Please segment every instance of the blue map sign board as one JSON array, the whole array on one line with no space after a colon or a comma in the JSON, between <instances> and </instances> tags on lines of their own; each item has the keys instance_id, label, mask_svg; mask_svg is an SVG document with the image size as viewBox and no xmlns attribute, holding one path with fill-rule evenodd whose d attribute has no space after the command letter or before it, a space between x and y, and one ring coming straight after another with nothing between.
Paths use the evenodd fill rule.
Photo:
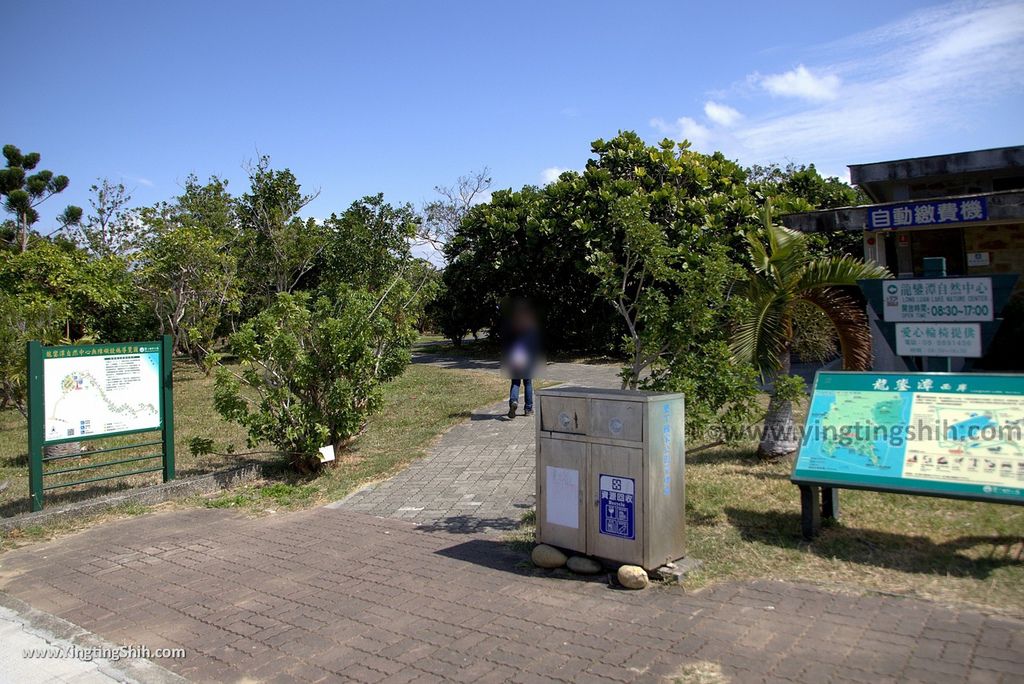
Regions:
<instances>
[{"instance_id":1,"label":"blue map sign board","mask_svg":"<svg viewBox=\"0 0 1024 684\"><path fill-rule=\"evenodd\" d=\"M796 484L843 488L856 488L1022 504L1024 499L1024 375L931 373L819 372L816 378L801 447L790 479Z\"/></svg>"},{"instance_id":2,"label":"blue map sign board","mask_svg":"<svg viewBox=\"0 0 1024 684\"><path fill-rule=\"evenodd\" d=\"M919 202L868 208L866 230L881 230L950 225L988 220L987 197L950 198L939 201Z\"/></svg>"},{"instance_id":3,"label":"blue map sign board","mask_svg":"<svg viewBox=\"0 0 1024 684\"><path fill-rule=\"evenodd\" d=\"M634 511L635 507L635 479L601 474L599 478L600 502L600 534L629 539L635 539Z\"/></svg>"}]
</instances>

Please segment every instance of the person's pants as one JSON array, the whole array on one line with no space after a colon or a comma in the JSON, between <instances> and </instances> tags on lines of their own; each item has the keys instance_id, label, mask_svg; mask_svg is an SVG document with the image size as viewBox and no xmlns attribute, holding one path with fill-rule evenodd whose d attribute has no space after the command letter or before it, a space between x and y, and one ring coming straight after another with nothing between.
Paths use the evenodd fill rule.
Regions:
<instances>
[{"instance_id":1,"label":"person's pants","mask_svg":"<svg viewBox=\"0 0 1024 684\"><path fill-rule=\"evenodd\" d=\"M514 403L518 404L520 385L521 381L525 386L525 410L532 410L533 406L533 390L531 377L523 379L512 379L510 390L510 403Z\"/></svg>"}]
</instances>

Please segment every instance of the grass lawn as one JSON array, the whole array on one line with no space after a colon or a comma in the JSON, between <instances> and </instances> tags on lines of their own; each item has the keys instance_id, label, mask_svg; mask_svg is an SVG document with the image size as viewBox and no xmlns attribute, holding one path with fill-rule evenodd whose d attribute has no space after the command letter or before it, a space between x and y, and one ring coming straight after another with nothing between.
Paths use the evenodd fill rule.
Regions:
<instances>
[{"instance_id":1,"label":"grass lawn","mask_svg":"<svg viewBox=\"0 0 1024 684\"><path fill-rule=\"evenodd\" d=\"M800 537L800 507L797 487L788 481L793 462L759 463L753 458L753 446L740 449L721 448L696 454L687 463L687 512L689 552L704 562L703 570L688 582L692 588L723 579L768 578L821 582L945 600L960 600L1018 613L1024 610L1024 509L1014 506L862 491L840 490L840 523L824 528L821 535L809 544Z\"/></svg>"},{"instance_id":2,"label":"grass lawn","mask_svg":"<svg viewBox=\"0 0 1024 684\"><path fill-rule=\"evenodd\" d=\"M264 446L258 454L247 448L245 430L220 418L212 404L213 380L188 363L175 364L175 435L178 478L219 470L254 460L263 462L273 484L233 491L230 500L218 501L217 505L249 505L279 508L295 507L339 497L361 481L379 478L421 454L432 438L466 416L471 409L498 399L505 390L505 382L492 374L444 370L424 365L411 365L401 377L385 386L384 409L370 420L367 431L351 449L340 456L338 465L316 478L300 479L288 473L272 450ZM25 421L17 411L0 412L0 484L8 484L0 493L0 517L29 511ZM120 490L160 482L159 472L47 492L47 508ZM136 450L120 451L62 463L87 464L127 458L133 455L159 451L159 446ZM138 463L45 479L47 485L106 473L138 469ZM197 437L213 440L217 454L195 455L187 448L190 440ZM156 439L148 435L83 443L108 446ZM142 462L158 465L159 460Z\"/></svg>"},{"instance_id":3,"label":"grass lawn","mask_svg":"<svg viewBox=\"0 0 1024 684\"><path fill-rule=\"evenodd\" d=\"M875 591L954 602L964 602L1017 614L1024 613L1024 507L852 490L840 490L840 522L824 527L820 536L808 544L800 535L800 506L798 488L789 481L793 458L767 464L755 458L756 443L734 447L718 447L687 456L686 477L688 554L702 561L702 568L686 579L687 590L726 580L773 579L818 583L833 588ZM508 538L526 554L533 545L535 518L533 512L524 517L522 527Z\"/></svg>"}]
</instances>

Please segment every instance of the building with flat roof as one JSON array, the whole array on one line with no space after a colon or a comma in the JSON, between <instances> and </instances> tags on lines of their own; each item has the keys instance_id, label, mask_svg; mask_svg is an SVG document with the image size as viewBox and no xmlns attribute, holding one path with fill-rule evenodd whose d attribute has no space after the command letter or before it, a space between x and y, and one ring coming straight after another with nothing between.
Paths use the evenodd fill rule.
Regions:
<instances>
[{"instance_id":1,"label":"building with flat roof","mask_svg":"<svg viewBox=\"0 0 1024 684\"><path fill-rule=\"evenodd\" d=\"M787 215L779 218L785 226L805 232L857 231L863 235L864 258L887 267L898 279L924 276L924 258L944 257L947 276L969 276L1024 272L1024 146L1006 147L848 166L852 182L869 197L873 204ZM1024 331L1024 281L1018 281L1014 298L1004 311L1004 326L993 345L993 352L1008 344L1024 346L1020 333ZM876 335L876 366L883 370L903 367L903 363L888 350L880 335Z\"/></svg>"}]
</instances>

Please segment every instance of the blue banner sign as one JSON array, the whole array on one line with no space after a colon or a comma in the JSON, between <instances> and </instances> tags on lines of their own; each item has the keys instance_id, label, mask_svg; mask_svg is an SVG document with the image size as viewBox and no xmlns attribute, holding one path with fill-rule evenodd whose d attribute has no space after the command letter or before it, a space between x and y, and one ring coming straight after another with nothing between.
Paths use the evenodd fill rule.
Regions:
<instances>
[{"instance_id":1,"label":"blue banner sign","mask_svg":"<svg viewBox=\"0 0 1024 684\"><path fill-rule=\"evenodd\" d=\"M988 220L987 197L970 197L867 208L867 230L891 229L964 223Z\"/></svg>"},{"instance_id":2,"label":"blue banner sign","mask_svg":"<svg viewBox=\"0 0 1024 684\"><path fill-rule=\"evenodd\" d=\"M1024 375L925 373L883 373L821 372L817 375L800 450L790 479L799 484L860 488L1019 503L1024 501Z\"/></svg>"}]
</instances>

